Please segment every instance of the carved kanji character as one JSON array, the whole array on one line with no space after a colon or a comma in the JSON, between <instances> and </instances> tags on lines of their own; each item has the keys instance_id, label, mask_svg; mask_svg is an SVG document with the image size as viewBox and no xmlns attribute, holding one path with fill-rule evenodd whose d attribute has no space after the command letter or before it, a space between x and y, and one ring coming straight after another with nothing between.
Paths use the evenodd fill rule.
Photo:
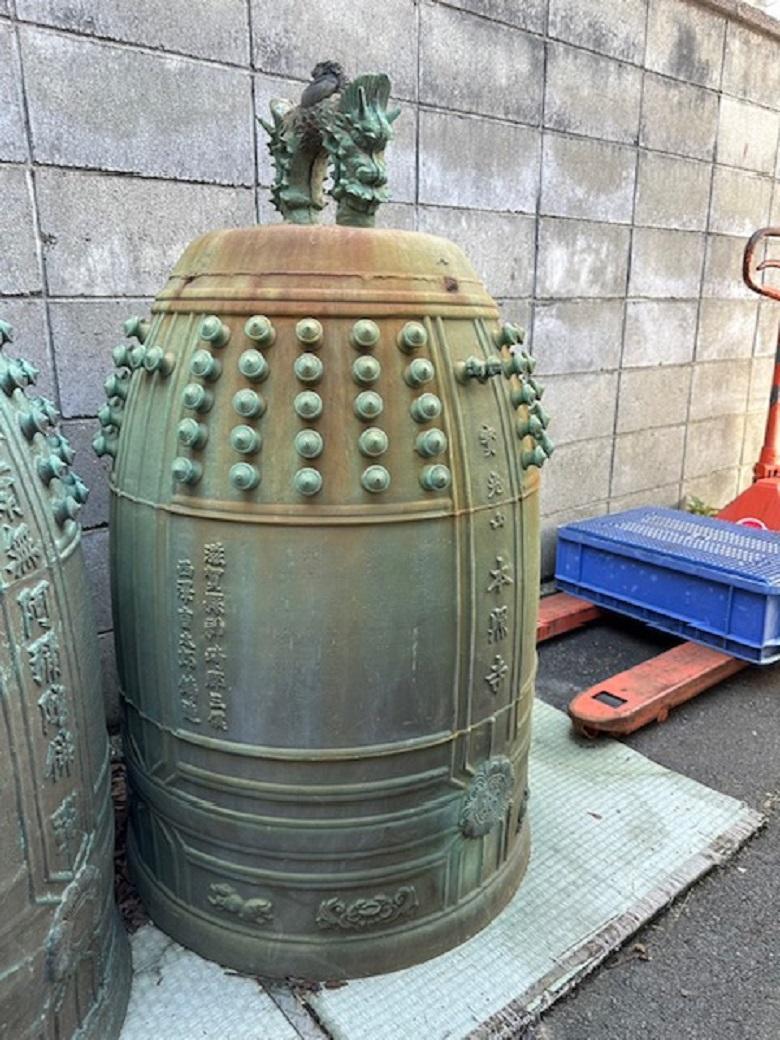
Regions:
<instances>
[{"instance_id":1,"label":"carved kanji character","mask_svg":"<svg viewBox=\"0 0 780 1040\"><path fill-rule=\"evenodd\" d=\"M496 567L490 570L490 581L486 591L489 592L495 592L500 590L504 586L513 584L513 579L511 575L511 567L506 563L501 555L496 555Z\"/></svg>"},{"instance_id":2,"label":"carved kanji character","mask_svg":"<svg viewBox=\"0 0 780 1040\"><path fill-rule=\"evenodd\" d=\"M508 606L499 606L490 611L488 629L488 642L492 644L501 641L506 638L508 630L507 624Z\"/></svg>"},{"instance_id":3,"label":"carved kanji character","mask_svg":"<svg viewBox=\"0 0 780 1040\"><path fill-rule=\"evenodd\" d=\"M488 474L487 489L487 496L489 500L496 496L504 494L504 485L502 477L496 471L492 471Z\"/></svg>"},{"instance_id":4,"label":"carved kanji character","mask_svg":"<svg viewBox=\"0 0 780 1040\"><path fill-rule=\"evenodd\" d=\"M51 627L49 612L48 596L49 584L47 580L42 580L33 587L25 589L18 594L17 601L21 609L24 634L25 639L31 638L35 625L45 630Z\"/></svg>"},{"instance_id":5,"label":"carved kanji character","mask_svg":"<svg viewBox=\"0 0 780 1040\"><path fill-rule=\"evenodd\" d=\"M59 644L56 635L52 630L27 645L31 673L35 682L40 686L56 683L61 677L62 671Z\"/></svg>"},{"instance_id":6,"label":"carved kanji character","mask_svg":"<svg viewBox=\"0 0 780 1040\"><path fill-rule=\"evenodd\" d=\"M482 424L479 430L479 443L482 449L483 457L488 458L496 455L497 435L496 429L487 424Z\"/></svg>"},{"instance_id":7,"label":"carved kanji character","mask_svg":"<svg viewBox=\"0 0 780 1040\"><path fill-rule=\"evenodd\" d=\"M24 522L15 527L3 525L4 548L9 560L4 569L15 579L19 579L34 570L41 560L41 549L34 541L28 527Z\"/></svg>"},{"instance_id":8,"label":"carved kanji character","mask_svg":"<svg viewBox=\"0 0 780 1040\"><path fill-rule=\"evenodd\" d=\"M54 782L70 774L71 768L75 760L75 747L72 735L66 729L61 729L49 744L45 766L45 776Z\"/></svg>"},{"instance_id":9,"label":"carved kanji character","mask_svg":"<svg viewBox=\"0 0 780 1040\"><path fill-rule=\"evenodd\" d=\"M203 551L204 564L208 566L224 569L226 560L225 557L225 548L223 543L219 542L205 543Z\"/></svg>"},{"instance_id":10,"label":"carved kanji character","mask_svg":"<svg viewBox=\"0 0 780 1040\"><path fill-rule=\"evenodd\" d=\"M499 653L495 657L488 673L485 677L485 681L491 689L492 693L496 695L503 682L508 671L508 667Z\"/></svg>"},{"instance_id":11,"label":"carved kanji character","mask_svg":"<svg viewBox=\"0 0 780 1040\"><path fill-rule=\"evenodd\" d=\"M41 723L44 736L48 734L51 728L61 729L67 721L68 715L65 690L61 685L53 684L45 690L38 701L38 705L41 717Z\"/></svg>"},{"instance_id":12,"label":"carved kanji character","mask_svg":"<svg viewBox=\"0 0 780 1040\"><path fill-rule=\"evenodd\" d=\"M177 561L177 578L185 580L190 580L194 579L195 573L195 567L189 559L181 559Z\"/></svg>"}]
</instances>

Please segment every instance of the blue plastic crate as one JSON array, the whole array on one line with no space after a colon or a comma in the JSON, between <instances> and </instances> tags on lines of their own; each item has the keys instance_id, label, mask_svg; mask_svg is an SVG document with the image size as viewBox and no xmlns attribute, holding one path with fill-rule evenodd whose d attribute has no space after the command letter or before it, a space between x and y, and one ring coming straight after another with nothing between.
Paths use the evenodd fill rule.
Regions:
<instances>
[{"instance_id":1,"label":"blue plastic crate","mask_svg":"<svg viewBox=\"0 0 780 1040\"><path fill-rule=\"evenodd\" d=\"M641 620L660 629L754 663L765 664L780 658L780 535L666 508L647 507L564 525L558 529L556 580L561 589L609 609Z\"/></svg>"}]
</instances>

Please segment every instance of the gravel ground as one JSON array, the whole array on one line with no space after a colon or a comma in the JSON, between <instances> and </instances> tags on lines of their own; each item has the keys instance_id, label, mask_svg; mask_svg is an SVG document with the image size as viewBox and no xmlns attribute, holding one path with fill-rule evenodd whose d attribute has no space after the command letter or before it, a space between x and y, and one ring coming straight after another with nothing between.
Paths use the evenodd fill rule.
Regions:
<instances>
[{"instance_id":1,"label":"gravel ground","mask_svg":"<svg viewBox=\"0 0 780 1040\"><path fill-rule=\"evenodd\" d=\"M554 1006L532 1034L541 1040L780 1040L780 683L780 663L774 668L750 668L674 711L664 725L653 725L625 739L631 746L655 761L744 801L768 814L769 825L722 868L711 873L630 941L567 998ZM612 619L546 643L540 648L539 697L563 709L575 693L672 645L674 641L643 627Z\"/></svg>"}]
</instances>

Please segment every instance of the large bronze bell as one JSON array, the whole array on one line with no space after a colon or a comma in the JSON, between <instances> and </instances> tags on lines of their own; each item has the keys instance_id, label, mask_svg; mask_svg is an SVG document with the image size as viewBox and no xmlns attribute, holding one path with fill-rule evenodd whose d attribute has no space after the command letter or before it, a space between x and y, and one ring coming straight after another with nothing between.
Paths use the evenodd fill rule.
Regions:
<instances>
[{"instance_id":1,"label":"large bronze bell","mask_svg":"<svg viewBox=\"0 0 780 1040\"><path fill-rule=\"evenodd\" d=\"M55 424L57 415L51 402L30 392L37 370L23 359L8 356L9 325L0 323L0 720L0 1040L111 1040L119 1034L130 990L130 952L113 903L113 819L109 782L109 752L100 679L99 653L76 517L88 491L71 469L73 451Z\"/></svg>"},{"instance_id":2,"label":"large bronze bell","mask_svg":"<svg viewBox=\"0 0 780 1040\"><path fill-rule=\"evenodd\" d=\"M97 449L113 455L112 576L129 775L133 795L128 858L154 921L177 939L210 958L251 974L329 978L379 973L423 960L462 941L489 921L514 894L529 856L526 785L539 572L538 468L552 449L532 365L517 326L499 324L497 308L459 249L438 237L372 227L385 179L382 153L390 132L387 77L365 76L348 85L331 73L331 88L309 90L299 107L275 102L271 144L278 171L273 199L290 223L209 233L187 248L154 304L150 321L131 319L125 330L136 344L119 346ZM339 205L336 226L315 225L328 157Z\"/></svg>"}]
</instances>

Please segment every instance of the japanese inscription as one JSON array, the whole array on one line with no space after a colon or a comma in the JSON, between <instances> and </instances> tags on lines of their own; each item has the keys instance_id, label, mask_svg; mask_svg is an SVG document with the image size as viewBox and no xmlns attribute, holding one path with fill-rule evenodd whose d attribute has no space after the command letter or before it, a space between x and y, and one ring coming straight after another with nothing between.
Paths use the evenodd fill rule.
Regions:
<instances>
[{"instance_id":1,"label":"japanese inscription","mask_svg":"<svg viewBox=\"0 0 780 1040\"><path fill-rule=\"evenodd\" d=\"M42 731L44 736L48 736L51 730L57 731L65 727L68 719L68 712L65 688L58 684L53 684L47 688L37 701L40 714Z\"/></svg>"},{"instance_id":2,"label":"japanese inscription","mask_svg":"<svg viewBox=\"0 0 780 1040\"><path fill-rule=\"evenodd\" d=\"M17 601L21 609L24 635L24 639L31 639L34 633L39 630L47 630L51 628L50 612L48 600L49 584L48 580L42 580L34 586L24 589L17 597Z\"/></svg>"},{"instance_id":3,"label":"japanese inscription","mask_svg":"<svg viewBox=\"0 0 780 1040\"><path fill-rule=\"evenodd\" d=\"M177 649L179 699L184 719L195 724L200 723L197 675L197 647L193 636L195 588L195 569L193 563L188 558L182 558L177 561L176 572L176 609L179 626Z\"/></svg>"},{"instance_id":4,"label":"japanese inscription","mask_svg":"<svg viewBox=\"0 0 780 1040\"><path fill-rule=\"evenodd\" d=\"M490 580L487 588L487 592L499 592L505 586L513 584L510 565L506 563L501 555L496 555L496 566L490 570Z\"/></svg>"},{"instance_id":5,"label":"japanese inscription","mask_svg":"<svg viewBox=\"0 0 780 1040\"><path fill-rule=\"evenodd\" d=\"M50 631L28 644L27 649L32 677L37 685L42 686L54 683L61 678L62 670L59 642L55 631Z\"/></svg>"},{"instance_id":6,"label":"japanese inscription","mask_svg":"<svg viewBox=\"0 0 780 1040\"><path fill-rule=\"evenodd\" d=\"M491 644L499 642L506 638L508 631L508 606L500 606L495 608L490 611L488 626L488 642Z\"/></svg>"},{"instance_id":7,"label":"japanese inscription","mask_svg":"<svg viewBox=\"0 0 780 1040\"><path fill-rule=\"evenodd\" d=\"M494 695L498 693L504 681L509 668L500 654L496 654L493 662L485 678L485 681Z\"/></svg>"},{"instance_id":8,"label":"japanese inscription","mask_svg":"<svg viewBox=\"0 0 780 1040\"><path fill-rule=\"evenodd\" d=\"M78 836L78 820L77 797L76 793L72 791L62 802L51 816L52 825L56 846L60 854L65 857L69 865L73 861L76 841Z\"/></svg>"},{"instance_id":9,"label":"japanese inscription","mask_svg":"<svg viewBox=\"0 0 780 1040\"><path fill-rule=\"evenodd\" d=\"M227 713L227 683L224 667L225 656L223 640L225 633L226 599L222 583L226 568L225 546L220 542L211 542L204 545L203 555L204 581L205 586L203 606L204 642L204 657L206 668L206 688L208 696L208 721L212 728L225 732L228 728Z\"/></svg>"},{"instance_id":10,"label":"japanese inscription","mask_svg":"<svg viewBox=\"0 0 780 1040\"><path fill-rule=\"evenodd\" d=\"M489 578L484 588L487 594L496 597L488 607L483 632L488 646L493 648L493 655L483 674L483 681L494 696L498 695L510 679L510 666L501 654L494 651L509 637L510 621L510 606L502 601L504 594L514 583L512 560L497 552L494 566L489 568ZM483 474L484 502L491 507L487 511L487 521L492 532L502 532L508 518L501 504L503 497L507 492L507 480L499 470L498 448L499 442L497 429L484 421L477 430L477 438L483 459L487 460Z\"/></svg>"},{"instance_id":11,"label":"japanese inscription","mask_svg":"<svg viewBox=\"0 0 780 1040\"><path fill-rule=\"evenodd\" d=\"M33 571L40 563L42 555L40 547L34 540L26 523L22 522L15 527L5 523L2 528L4 547L8 560L4 568L13 580L18 580Z\"/></svg>"},{"instance_id":12,"label":"japanese inscription","mask_svg":"<svg viewBox=\"0 0 780 1040\"><path fill-rule=\"evenodd\" d=\"M65 777L69 777L75 760L75 746L71 732L61 728L50 742L47 752L45 766L45 777L55 782Z\"/></svg>"},{"instance_id":13,"label":"japanese inscription","mask_svg":"<svg viewBox=\"0 0 780 1040\"><path fill-rule=\"evenodd\" d=\"M63 681L64 664L60 625L55 625L56 617L52 612L52 586L47 578L33 579L33 584L27 584L16 593L15 600L18 611L20 651L32 683L39 688L37 703L43 748L41 759L44 778L54 785L71 776L76 760L76 744L69 727L71 716L68 693ZM45 560L42 547L25 519L15 485L15 477L7 459L0 459L0 551L6 556L1 571L13 581L28 579ZM70 802L67 796L51 818L54 837L59 849L66 840L65 833L70 827L69 821L75 811L75 795Z\"/></svg>"},{"instance_id":14,"label":"japanese inscription","mask_svg":"<svg viewBox=\"0 0 780 1040\"><path fill-rule=\"evenodd\" d=\"M15 481L10 467L6 462L0 461L0 518L12 525L17 519L22 517L22 512L15 488Z\"/></svg>"},{"instance_id":15,"label":"japanese inscription","mask_svg":"<svg viewBox=\"0 0 780 1040\"><path fill-rule=\"evenodd\" d=\"M484 422L479 428L478 437L483 457L488 458L495 456L497 448L497 432L495 428Z\"/></svg>"},{"instance_id":16,"label":"japanese inscription","mask_svg":"<svg viewBox=\"0 0 780 1040\"><path fill-rule=\"evenodd\" d=\"M504 494L505 489L503 479L499 473L492 471L488 474L487 483L487 496L488 500Z\"/></svg>"}]
</instances>

